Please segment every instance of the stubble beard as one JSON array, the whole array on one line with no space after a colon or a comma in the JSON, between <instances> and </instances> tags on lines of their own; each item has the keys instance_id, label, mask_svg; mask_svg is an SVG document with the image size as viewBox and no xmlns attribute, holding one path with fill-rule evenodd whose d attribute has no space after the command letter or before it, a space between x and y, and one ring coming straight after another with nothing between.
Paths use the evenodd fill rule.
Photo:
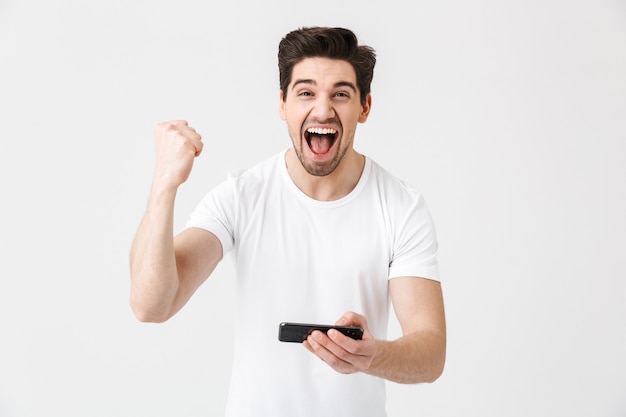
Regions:
<instances>
[{"instance_id":1,"label":"stubble beard","mask_svg":"<svg viewBox=\"0 0 626 417\"><path fill-rule=\"evenodd\" d=\"M307 161L301 149L294 147L295 152L301 164L307 173L313 176L320 177L327 176L333 173L344 158L348 150L348 146L339 150L335 157L329 161L322 163L318 163ZM305 140L303 146L308 146Z\"/></svg>"}]
</instances>

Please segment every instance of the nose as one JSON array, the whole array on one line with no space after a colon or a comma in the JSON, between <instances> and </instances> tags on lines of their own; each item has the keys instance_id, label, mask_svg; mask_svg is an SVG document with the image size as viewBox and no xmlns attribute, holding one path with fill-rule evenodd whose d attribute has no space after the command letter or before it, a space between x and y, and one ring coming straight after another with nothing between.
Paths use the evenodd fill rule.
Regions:
<instances>
[{"instance_id":1,"label":"nose","mask_svg":"<svg viewBox=\"0 0 626 417\"><path fill-rule=\"evenodd\" d=\"M328 97L321 96L314 102L314 106L311 112L311 115L318 120L324 121L335 117L335 113L333 105L331 99Z\"/></svg>"}]
</instances>

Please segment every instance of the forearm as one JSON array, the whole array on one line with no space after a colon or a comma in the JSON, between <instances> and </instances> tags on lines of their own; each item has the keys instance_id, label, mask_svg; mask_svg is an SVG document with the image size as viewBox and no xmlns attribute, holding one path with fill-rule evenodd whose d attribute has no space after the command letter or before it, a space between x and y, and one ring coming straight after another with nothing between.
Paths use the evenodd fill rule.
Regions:
<instances>
[{"instance_id":1,"label":"forearm","mask_svg":"<svg viewBox=\"0 0 626 417\"><path fill-rule=\"evenodd\" d=\"M387 379L395 382L409 384L413 383L434 382L442 373L444 368L446 344L445 335L437 331L420 331L403 336L393 341L377 340L377 352L370 367L366 373Z\"/></svg>"},{"instance_id":2,"label":"forearm","mask_svg":"<svg viewBox=\"0 0 626 417\"><path fill-rule=\"evenodd\" d=\"M139 320L157 322L166 320L171 314L172 307L179 285L173 239L173 215L176 189L160 190L153 187L149 199L146 212L141 222L131 247L130 259L131 281L131 307Z\"/></svg>"}]
</instances>

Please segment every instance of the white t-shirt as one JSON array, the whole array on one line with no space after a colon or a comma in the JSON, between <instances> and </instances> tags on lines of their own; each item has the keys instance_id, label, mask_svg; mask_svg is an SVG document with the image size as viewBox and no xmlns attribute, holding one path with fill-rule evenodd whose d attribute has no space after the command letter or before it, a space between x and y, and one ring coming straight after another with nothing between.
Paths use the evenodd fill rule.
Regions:
<instances>
[{"instance_id":1,"label":"white t-shirt","mask_svg":"<svg viewBox=\"0 0 626 417\"><path fill-rule=\"evenodd\" d=\"M278 340L278 324L284 321L331 324L347 311L354 311L365 316L374 338L386 339L390 306L387 280L404 275L438 280L437 242L433 223L421 193L394 177L367 157L361 178L352 192L339 200L324 202L312 199L299 190L288 175L283 151L250 169L232 175L205 196L189 219L186 226L203 228L215 234L222 243L224 254L229 253L234 257L237 275L237 307L234 361L226 416L246 417L251 416L291 417L304 416L385 416L385 380L361 373L346 375L337 373L298 343L285 343Z\"/></svg>"}]
</instances>

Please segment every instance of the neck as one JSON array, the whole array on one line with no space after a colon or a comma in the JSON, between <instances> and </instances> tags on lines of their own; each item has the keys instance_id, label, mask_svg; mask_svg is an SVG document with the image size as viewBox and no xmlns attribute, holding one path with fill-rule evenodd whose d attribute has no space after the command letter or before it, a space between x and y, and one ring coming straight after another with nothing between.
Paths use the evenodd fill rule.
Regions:
<instances>
[{"instance_id":1,"label":"neck","mask_svg":"<svg viewBox=\"0 0 626 417\"><path fill-rule=\"evenodd\" d=\"M294 183L303 193L312 198L319 201L330 201L337 200L349 194L355 187L359 181L365 164L365 157L353 150L349 151L339 165L331 174L324 176L315 176L308 173L304 168L298 159L293 149L289 149L286 154L285 159L288 174Z\"/></svg>"}]
</instances>

